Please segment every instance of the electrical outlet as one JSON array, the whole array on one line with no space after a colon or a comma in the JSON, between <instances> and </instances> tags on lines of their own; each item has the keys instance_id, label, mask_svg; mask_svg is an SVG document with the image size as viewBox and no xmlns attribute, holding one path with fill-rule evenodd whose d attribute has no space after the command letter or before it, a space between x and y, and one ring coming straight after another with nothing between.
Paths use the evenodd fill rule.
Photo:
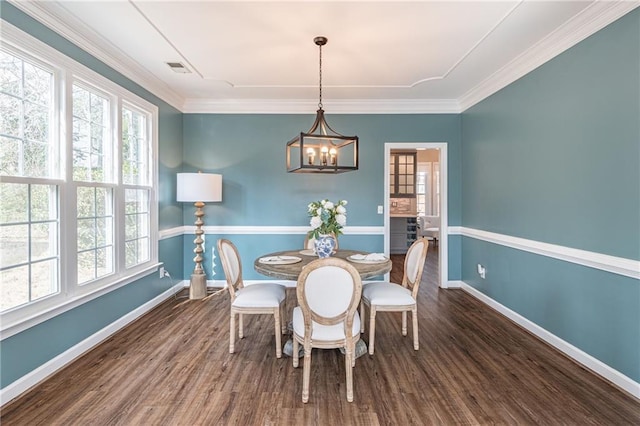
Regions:
<instances>
[{"instance_id":1,"label":"electrical outlet","mask_svg":"<svg viewBox=\"0 0 640 426\"><path fill-rule=\"evenodd\" d=\"M479 275L482 279L486 279L486 268L480 264L477 264L477 271Z\"/></svg>"},{"instance_id":2,"label":"electrical outlet","mask_svg":"<svg viewBox=\"0 0 640 426\"><path fill-rule=\"evenodd\" d=\"M165 277L165 269L164 267L160 267L159 270L159 276L161 279Z\"/></svg>"}]
</instances>

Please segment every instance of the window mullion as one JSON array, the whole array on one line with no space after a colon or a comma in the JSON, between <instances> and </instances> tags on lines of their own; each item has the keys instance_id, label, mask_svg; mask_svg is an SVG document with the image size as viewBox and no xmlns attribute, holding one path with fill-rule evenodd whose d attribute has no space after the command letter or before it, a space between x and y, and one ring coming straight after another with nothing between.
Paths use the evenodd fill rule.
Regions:
<instances>
[{"instance_id":1,"label":"window mullion","mask_svg":"<svg viewBox=\"0 0 640 426\"><path fill-rule=\"evenodd\" d=\"M60 155L62 168L65 184L61 187L60 194L61 201L60 206L61 233L64 237L61 241L61 290L64 294L72 296L77 292L77 262L75 258L77 249L77 184L72 180L73 166L73 157L72 148L73 142L72 109L72 77L69 71L62 73L59 86L60 94L60 120L61 126L60 139L64 142L60 144L62 151Z\"/></svg>"},{"instance_id":2,"label":"window mullion","mask_svg":"<svg viewBox=\"0 0 640 426\"><path fill-rule=\"evenodd\" d=\"M122 175L124 158L123 157L122 124L122 101L119 96L113 103L114 107L112 111L113 134L111 135L115 149L113 154L114 162L114 180L116 183L114 190L114 202L113 206L114 212L114 238L113 245L116 255L116 260L117 271L124 271L126 261L125 238L125 229L126 225L125 214L125 189Z\"/></svg>"}]
</instances>

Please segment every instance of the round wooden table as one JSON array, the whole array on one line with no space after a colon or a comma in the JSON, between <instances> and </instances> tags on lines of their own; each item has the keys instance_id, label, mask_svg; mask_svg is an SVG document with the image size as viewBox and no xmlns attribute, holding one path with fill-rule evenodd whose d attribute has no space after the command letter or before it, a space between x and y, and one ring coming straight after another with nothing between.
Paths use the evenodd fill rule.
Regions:
<instances>
[{"instance_id":1,"label":"round wooden table","mask_svg":"<svg viewBox=\"0 0 640 426\"><path fill-rule=\"evenodd\" d=\"M303 250L287 250L263 255L257 258L254 262L254 269L259 273L273 278L297 281L299 275L303 267L312 261L319 258L315 255L306 255L299 253ZM359 272L361 279L365 280L386 274L391 271L392 263L390 259L379 263L358 263L347 260L347 257L356 254L370 254L364 251L344 250L338 250L332 257L340 258L349 262ZM288 264L269 264L260 262L260 258L273 256L295 256L302 259L300 262Z\"/></svg>"},{"instance_id":2,"label":"round wooden table","mask_svg":"<svg viewBox=\"0 0 640 426\"><path fill-rule=\"evenodd\" d=\"M303 250L290 250L266 254L259 257L254 261L254 269L261 274L278 279L297 281L299 274L305 266L314 260L318 259L317 255L308 255L300 253ZM356 254L370 254L364 251L344 250L339 250L331 257L336 257L345 260L355 267L363 280L372 278L383 275L391 271L392 267L392 261L387 258L386 262L374 263L360 263L349 261L346 257ZM299 262L288 264L269 264L260 262L260 258L273 256L295 256L303 259ZM356 342L356 358L363 355L367 352L366 344L361 339ZM293 356L292 339L288 339L284 346L283 351L284 355ZM298 356L302 357L304 353L302 347L300 347ZM291 323L289 326L291 332Z\"/></svg>"}]
</instances>

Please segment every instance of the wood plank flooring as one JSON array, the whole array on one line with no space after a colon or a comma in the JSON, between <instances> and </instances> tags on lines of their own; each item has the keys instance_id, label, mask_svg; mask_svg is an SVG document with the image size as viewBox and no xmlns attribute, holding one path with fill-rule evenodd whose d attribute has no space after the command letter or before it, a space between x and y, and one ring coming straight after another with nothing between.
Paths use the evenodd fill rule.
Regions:
<instances>
[{"instance_id":1,"label":"wood plank flooring","mask_svg":"<svg viewBox=\"0 0 640 426\"><path fill-rule=\"evenodd\" d=\"M380 313L377 318L376 353L358 358L354 371L354 403L346 402L343 358L338 350L313 350L309 404L301 403L302 367L294 370L290 358L275 359L272 317L264 316L245 316L245 338L236 343L236 354L228 354L228 293L204 302L171 299L126 328L20 398L4 407L0 419L2 425L210 425L227 424L250 425L486 425L490 424L519 425L611 425L640 424L640 403L580 366L459 289L443 290L436 287L437 250L430 248L419 297L420 351L412 349L411 329L405 338L400 334L400 313ZM393 258L395 264L401 267L402 256Z\"/></svg>"}]
</instances>

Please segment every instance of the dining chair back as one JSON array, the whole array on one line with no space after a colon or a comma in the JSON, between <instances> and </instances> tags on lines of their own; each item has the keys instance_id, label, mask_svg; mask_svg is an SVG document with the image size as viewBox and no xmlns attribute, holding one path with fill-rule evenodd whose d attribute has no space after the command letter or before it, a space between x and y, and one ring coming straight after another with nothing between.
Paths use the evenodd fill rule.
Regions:
<instances>
[{"instance_id":1,"label":"dining chair back","mask_svg":"<svg viewBox=\"0 0 640 426\"><path fill-rule=\"evenodd\" d=\"M238 314L238 331L240 340L244 337L243 314L269 314L274 316L276 348L276 357L281 358L282 353L281 336L286 330L282 314L285 297L285 286L274 283L261 283L245 286L242 277L242 262L237 249L233 243L226 239L220 239L217 243L218 250L227 283L227 287L230 295L230 330L229 353L235 353L235 319Z\"/></svg>"},{"instance_id":2,"label":"dining chair back","mask_svg":"<svg viewBox=\"0 0 640 426\"><path fill-rule=\"evenodd\" d=\"M417 312L417 298L429 244L427 238L419 238L410 247L406 254L403 269L403 277L401 285L389 282L374 282L367 284L364 288L362 295L360 314L362 318L361 332L364 332L365 305L369 307L369 337L368 348L370 356L374 354L375 346L375 322L377 311L402 312L402 335L407 336L407 312L412 312L413 343L415 351L419 349L418 323Z\"/></svg>"},{"instance_id":3,"label":"dining chair back","mask_svg":"<svg viewBox=\"0 0 640 426\"><path fill-rule=\"evenodd\" d=\"M297 283L297 296L299 307L294 309L293 318L294 339L293 344L293 366L298 367L298 345L302 342L304 349L303 384L302 401L308 403L311 359L312 348L345 348L345 366L347 389L347 401L353 401L353 374L352 369L355 364L355 343L359 340L360 320L357 310L362 290L362 283L358 271L349 263L341 259L330 257L313 261L303 268Z\"/></svg>"},{"instance_id":4,"label":"dining chair back","mask_svg":"<svg viewBox=\"0 0 640 426\"><path fill-rule=\"evenodd\" d=\"M218 242L218 249L221 260L229 292L233 301L235 297L236 290L243 288L242 271L242 266L241 259L236 247L231 241L224 239L220 239Z\"/></svg>"},{"instance_id":5,"label":"dining chair back","mask_svg":"<svg viewBox=\"0 0 640 426\"><path fill-rule=\"evenodd\" d=\"M428 240L424 239L419 239L410 246L405 258L403 280L402 285L411 290L413 299L417 299L418 292L425 263L426 256L428 249Z\"/></svg>"}]
</instances>

